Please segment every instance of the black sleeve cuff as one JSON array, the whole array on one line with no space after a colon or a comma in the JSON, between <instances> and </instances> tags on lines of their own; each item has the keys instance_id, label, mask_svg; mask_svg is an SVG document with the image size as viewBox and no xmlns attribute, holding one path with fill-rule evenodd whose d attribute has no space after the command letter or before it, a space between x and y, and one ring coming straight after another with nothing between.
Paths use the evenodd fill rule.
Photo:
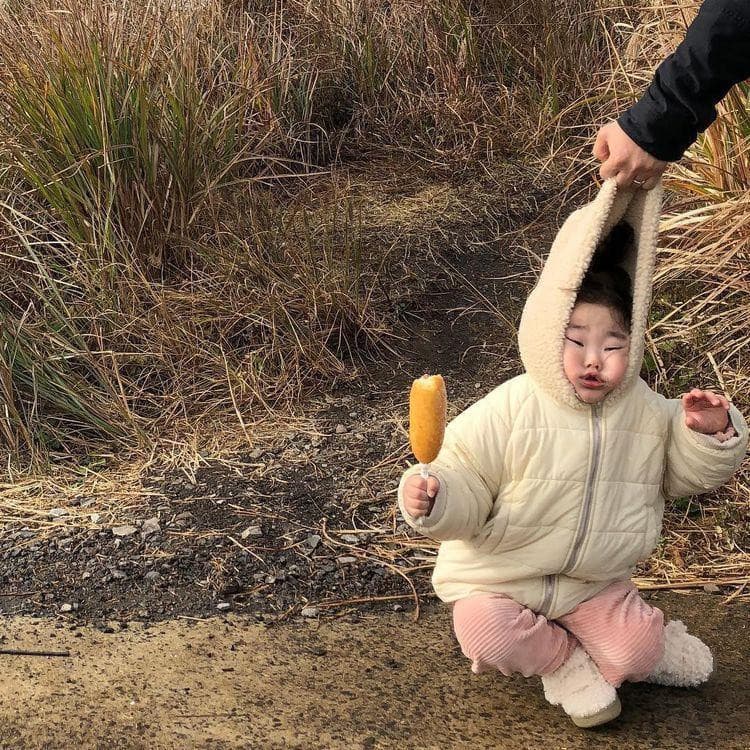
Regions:
<instances>
[{"instance_id":1,"label":"black sleeve cuff","mask_svg":"<svg viewBox=\"0 0 750 750\"><path fill-rule=\"evenodd\" d=\"M750 2L746 0L705 0L698 14L688 29L684 41L657 69L651 83L642 98L618 118L618 123L625 133L656 159L675 162L716 117L715 105L723 98L732 86L750 76Z\"/></svg>"}]
</instances>

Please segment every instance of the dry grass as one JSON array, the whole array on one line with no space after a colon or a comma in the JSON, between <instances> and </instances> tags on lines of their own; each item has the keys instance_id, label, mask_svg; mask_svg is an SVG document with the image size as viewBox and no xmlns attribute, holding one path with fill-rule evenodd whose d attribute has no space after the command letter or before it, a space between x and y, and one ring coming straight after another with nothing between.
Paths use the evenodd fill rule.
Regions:
<instances>
[{"instance_id":1,"label":"dry grass","mask_svg":"<svg viewBox=\"0 0 750 750\"><path fill-rule=\"evenodd\" d=\"M222 417L249 431L258 415L292 406L305 392L351 376L352 362L387 353L394 334L393 294L382 281L383 269L396 267L407 250L397 234L366 247L360 211L335 173L353 160L380 161L390 170L399 151L434 174L449 176L511 152L540 150L545 137L540 126L573 102L604 45L597 33L601 13L573 0L561 5L544 0L492 9L455 0L279 3L207 0L189 5L128 0L43 0L39 3L8 2L0 19L0 91L4 115L0 123L0 314L0 392L6 408L0 420L0 445L16 466L39 467L49 459L89 451L151 450L163 439L180 440L176 432ZM420 224L420 207L441 199L434 191L404 203L400 220Z\"/></svg>"}]
</instances>

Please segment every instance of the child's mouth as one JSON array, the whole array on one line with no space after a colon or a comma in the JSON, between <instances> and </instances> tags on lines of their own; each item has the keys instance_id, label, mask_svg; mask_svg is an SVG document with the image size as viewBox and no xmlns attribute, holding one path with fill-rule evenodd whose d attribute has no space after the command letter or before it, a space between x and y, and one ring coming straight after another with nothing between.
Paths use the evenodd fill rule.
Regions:
<instances>
[{"instance_id":1,"label":"child's mouth","mask_svg":"<svg viewBox=\"0 0 750 750\"><path fill-rule=\"evenodd\" d=\"M596 388L600 387L604 385L598 378L592 377L585 377L581 379L585 386L591 388Z\"/></svg>"}]
</instances>

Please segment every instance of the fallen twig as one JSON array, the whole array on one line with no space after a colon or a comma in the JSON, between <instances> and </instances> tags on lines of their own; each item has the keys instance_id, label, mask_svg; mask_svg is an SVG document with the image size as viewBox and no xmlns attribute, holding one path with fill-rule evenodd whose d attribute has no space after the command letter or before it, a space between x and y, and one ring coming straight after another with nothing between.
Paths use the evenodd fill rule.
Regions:
<instances>
[{"instance_id":1,"label":"fallen twig","mask_svg":"<svg viewBox=\"0 0 750 750\"><path fill-rule=\"evenodd\" d=\"M707 585L725 586L729 585L746 584L750 582L748 578L731 579L699 580L687 582L661 583L642 583L637 579L633 579L639 590L663 590L693 588L701 588Z\"/></svg>"},{"instance_id":2,"label":"fallen twig","mask_svg":"<svg viewBox=\"0 0 750 750\"><path fill-rule=\"evenodd\" d=\"M385 596L363 597L340 600L333 600L311 603L307 606L313 606L319 608L327 608L345 606L345 605L381 601L398 600L409 599L413 600L413 595L408 594L404 595L393 595ZM432 591L425 594L420 595L424 597L433 598L437 596Z\"/></svg>"},{"instance_id":3,"label":"fallen twig","mask_svg":"<svg viewBox=\"0 0 750 750\"><path fill-rule=\"evenodd\" d=\"M70 651L43 651L20 649L0 649L0 654L11 655L38 656L61 657L70 657Z\"/></svg>"}]
</instances>

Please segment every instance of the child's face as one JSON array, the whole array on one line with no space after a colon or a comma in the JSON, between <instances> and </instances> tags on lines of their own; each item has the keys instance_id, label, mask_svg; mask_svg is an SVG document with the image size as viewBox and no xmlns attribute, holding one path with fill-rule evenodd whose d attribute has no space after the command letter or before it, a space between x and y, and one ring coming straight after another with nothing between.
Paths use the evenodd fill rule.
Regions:
<instances>
[{"instance_id":1,"label":"child's face","mask_svg":"<svg viewBox=\"0 0 750 750\"><path fill-rule=\"evenodd\" d=\"M630 336L617 322L610 308L603 305L587 303L577 303L573 310L565 334L563 357L564 373L573 386L579 399L588 404L598 404L622 382L628 365Z\"/></svg>"}]
</instances>

